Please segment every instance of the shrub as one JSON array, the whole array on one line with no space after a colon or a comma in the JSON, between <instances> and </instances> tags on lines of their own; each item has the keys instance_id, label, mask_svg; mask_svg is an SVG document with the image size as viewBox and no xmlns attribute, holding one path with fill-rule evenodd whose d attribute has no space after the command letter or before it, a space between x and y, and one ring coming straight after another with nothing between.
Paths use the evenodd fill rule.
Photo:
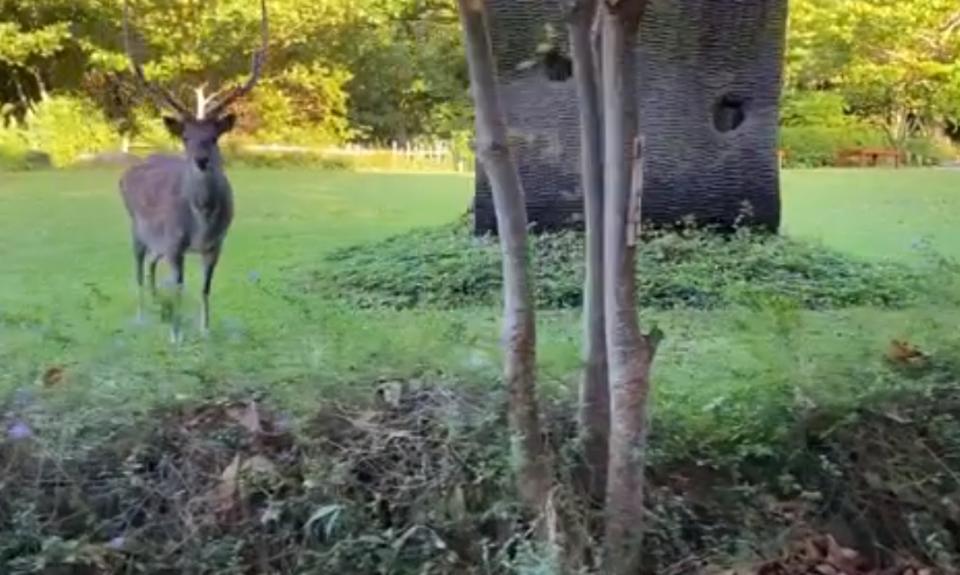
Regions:
<instances>
[{"instance_id":1,"label":"shrub","mask_svg":"<svg viewBox=\"0 0 960 575\"><path fill-rule=\"evenodd\" d=\"M890 143L882 130L862 124L839 128L799 126L783 126L780 132L780 147L788 152L785 161L788 167L814 168L836 165L837 155L841 150L855 148L891 148ZM952 158L956 153L949 145L931 137L916 137L908 139L905 147L906 161L915 165L924 166L938 165Z\"/></svg>"},{"instance_id":2,"label":"shrub","mask_svg":"<svg viewBox=\"0 0 960 575\"><path fill-rule=\"evenodd\" d=\"M241 115L241 130L260 142L322 146L339 144L354 135L347 119L348 101L345 86L352 76L348 71L316 64L311 66L297 65L289 66L278 76L260 86Z\"/></svg>"},{"instance_id":3,"label":"shrub","mask_svg":"<svg viewBox=\"0 0 960 575\"><path fill-rule=\"evenodd\" d=\"M452 139L454 160L455 167L459 170L466 171L473 171L476 158L472 146L473 131L461 131L454 132Z\"/></svg>"},{"instance_id":4,"label":"shrub","mask_svg":"<svg viewBox=\"0 0 960 575\"><path fill-rule=\"evenodd\" d=\"M0 486L0 563L10 575L65 573L413 573L506 575L548 573L530 540L532 531L515 500L509 474L509 435L497 408L505 401L501 393L469 391L462 386L402 382L396 388L395 400L345 406L329 400L312 406L312 416L291 427L289 415L256 401L180 402L146 412L105 419L91 409L62 414L35 408L12 424L0 448L5 474ZM777 402L767 388L752 389L749 395L696 408L715 419L711 435L683 434L673 419L662 418L652 433L644 573L667 573L677 565L701 565L744 550L783 546L783 533L807 533L823 525L852 526L879 560L920 556L944 573L956 573L955 493L959 487L955 454L960 446L959 404L950 374L938 385L932 382L896 393L866 395L858 406L805 409ZM543 418L561 470L575 467L573 405L547 404ZM592 535L574 484L557 483L568 495L558 507L587 535ZM768 410L776 420L757 419ZM716 432L733 432L721 442Z\"/></svg>"},{"instance_id":5,"label":"shrub","mask_svg":"<svg viewBox=\"0 0 960 575\"><path fill-rule=\"evenodd\" d=\"M84 154L92 154L102 152L116 146L119 139L99 109L90 100L61 96L53 96L37 104L25 119L23 133L30 147L50 154L55 166L65 166L71 164Z\"/></svg>"},{"instance_id":6,"label":"shrub","mask_svg":"<svg viewBox=\"0 0 960 575\"><path fill-rule=\"evenodd\" d=\"M860 262L812 244L780 237L758 237L745 233L724 237L705 232L692 231L684 234L655 234L640 246L638 271L640 304L649 308L713 308L778 297L798 302L808 308L832 308L852 306L897 306L909 300L918 279L913 272L898 266ZM495 239L473 237L466 225L461 224L415 231L375 244L350 248L333 253L309 280L310 288L364 307L412 308L419 307L447 309L490 305L498 300L501 283L500 253ZM579 307L582 298L583 242L581 234L567 232L537 236L532 240L534 280L538 307L551 309Z\"/></svg>"},{"instance_id":7,"label":"shrub","mask_svg":"<svg viewBox=\"0 0 960 575\"><path fill-rule=\"evenodd\" d=\"M806 92L792 92L784 97L781 107L781 122L780 147L787 151L786 165L790 167L822 167L835 165L838 152L844 149L868 147L890 148L890 142L883 130L847 113L847 103L841 94L819 91ZM949 144L934 137L920 136L908 139L905 146L906 162L922 166L938 165L954 156L956 152Z\"/></svg>"},{"instance_id":8,"label":"shrub","mask_svg":"<svg viewBox=\"0 0 960 575\"><path fill-rule=\"evenodd\" d=\"M781 122L782 126L801 127L839 128L847 126L857 122L847 114L847 105L844 97L840 94L828 92L816 91L812 92L796 92L789 94L784 97L781 109Z\"/></svg>"},{"instance_id":9,"label":"shrub","mask_svg":"<svg viewBox=\"0 0 960 575\"><path fill-rule=\"evenodd\" d=\"M350 170L353 166L348 159L336 157L331 157L319 152L252 151L241 147L239 143L232 143L225 146L224 151L225 159L229 164L252 168L274 168L295 167L314 168L331 171Z\"/></svg>"},{"instance_id":10,"label":"shrub","mask_svg":"<svg viewBox=\"0 0 960 575\"><path fill-rule=\"evenodd\" d=\"M170 134L164 124L161 116L148 108L141 107L134 111L135 124L138 130L135 137L136 143L154 151L167 151L179 149L179 143Z\"/></svg>"},{"instance_id":11,"label":"shrub","mask_svg":"<svg viewBox=\"0 0 960 575\"><path fill-rule=\"evenodd\" d=\"M25 139L21 131L13 127L4 127L0 126L0 170L12 171L19 170L23 170L28 168L27 154L28 150Z\"/></svg>"},{"instance_id":12,"label":"shrub","mask_svg":"<svg viewBox=\"0 0 960 575\"><path fill-rule=\"evenodd\" d=\"M26 159L23 152L15 148L11 148L4 145L0 145L0 171L19 171L28 169Z\"/></svg>"},{"instance_id":13,"label":"shrub","mask_svg":"<svg viewBox=\"0 0 960 575\"><path fill-rule=\"evenodd\" d=\"M908 140L906 144L906 149L910 162L922 166L935 166L951 160L957 155L957 150L954 149L948 141L943 141L933 137L916 137Z\"/></svg>"},{"instance_id":14,"label":"shrub","mask_svg":"<svg viewBox=\"0 0 960 575\"><path fill-rule=\"evenodd\" d=\"M844 149L864 147L888 147L887 139L883 132L875 128L861 124L852 124L844 127L783 126L780 130L780 148L786 151L786 165L790 167L814 168L835 165L838 152Z\"/></svg>"}]
</instances>

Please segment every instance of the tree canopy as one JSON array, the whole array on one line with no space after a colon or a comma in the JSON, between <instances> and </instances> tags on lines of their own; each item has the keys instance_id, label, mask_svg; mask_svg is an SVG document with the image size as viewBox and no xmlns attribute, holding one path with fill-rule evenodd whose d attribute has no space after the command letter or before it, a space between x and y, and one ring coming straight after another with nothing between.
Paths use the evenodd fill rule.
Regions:
<instances>
[{"instance_id":1,"label":"tree canopy","mask_svg":"<svg viewBox=\"0 0 960 575\"><path fill-rule=\"evenodd\" d=\"M277 140L288 140L404 142L421 138L449 138L472 129L472 116L455 2L446 0L269 0L271 27L270 57L264 83L242 110L242 130ZM960 13L955 0L792 0L785 73L784 123L831 124L846 118L882 125L893 144L913 133L957 125L960 118ZM135 125L133 109L145 103L135 89L121 45L122 0L0 0L0 109L5 117L20 117L47 94L79 96L94 102L123 130ZM250 0L132 0L137 49L148 74L190 100L194 88L207 81L211 89L246 74L251 52L257 44L259 4Z\"/></svg>"},{"instance_id":2,"label":"tree canopy","mask_svg":"<svg viewBox=\"0 0 960 575\"><path fill-rule=\"evenodd\" d=\"M898 146L914 132L956 122L960 115L960 8L955 0L904 0L896 3L883 0L793 0L792 4L786 70L788 96L815 93L823 102L825 93L838 96L848 112L881 125L885 130L891 143Z\"/></svg>"},{"instance_id":3,"label":"tree canopy","mask_svg":"<svg viewBox=\"0 0 960 575\"><path fill-rule=\"evenodd\" d=\"M429 136L446 137L469 126L465 67L459 53L459 30L451 0L372 0L357 6L351 0L270 0L270 51L266 81L249 107L246 128L301 126L330 139L361 138L381 141ZM49 91L76 93L96 101L112 117L138 102L122 47L121 0L0 0L0 98L9 113L22 113ZM259 3L246 0L135 0L131 3L139 56L145 63L146 75L177 90L184 99L192 99L192 89L206 82L212 88L245 75L259 32Z\"/></svg>"}]
</instances>

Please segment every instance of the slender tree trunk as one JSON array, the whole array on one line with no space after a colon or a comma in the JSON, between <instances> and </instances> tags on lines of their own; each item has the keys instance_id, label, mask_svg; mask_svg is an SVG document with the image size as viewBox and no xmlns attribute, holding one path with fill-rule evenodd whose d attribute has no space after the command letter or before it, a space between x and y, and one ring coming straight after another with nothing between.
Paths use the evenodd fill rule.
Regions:
<instances>
[{"instance_id":1,"label":"slender tree trunk","mask_svg":"<svg viewBox=\"0 0 960 575\"><path fill-rule=\"evenodd\" d=\"M612 575L634 575L639 571L644 515L644 479L648 420L647 408L650 385L650 373L656 346L655 338L641 334L637 312L635 278L635 237L639 211L639 196L642 185L641 152L637 139L638 123L632 49L645 0L604 0L602 36L602 51L605 151L604 176L605 225L604 246L606 334L610 375L611 421L605 532L605 573Z\"/></svg>"},{"instance_id":2,"label":"slender tree trunk","mask_svg":"<svg viewBox=\"0 0 960 575\"><path fill-rule=\"evenodd\" d=\"M41 102L46 102L49 98L49 94L45 83L42 75L39 69L35 68L30 68L30 72L34 78L36 82L39 96Z\"/></svg>"},{"instance_id":3,"label":"slender tree trunk","mask_svg":"<svg viewBox=\"0 0 960 575\"><path fill-rule=\"evenodd\" d=\"M535 512L544 513L550 494L552 479L551 465L542 436L536 392L535 319L528 269L527 234L527 218L524 195L517 168L509 147L507 129L496 82L495 69L483 0L458 0L470 74L471 87L476 110L477 154L491 182L503 260L504 294L503 338L504 356L504 374L508 392L509 422L513 436L512 446L520 497Z\"/></svg>"},{"instance_id":4,"label":"slender tree trunk","mask_svg":"<svg viewBox=\"0 0 960 575\"><path fill-rule=\"evenodd\" d=\"M31 105L29 99L26 95L25 91L17 73L14 72L10 75L12 76L14 85L18 95L19 100L24 109L28 111L31 109Z\"/></svg>"},{"instance_id":5,"label":"slender tree trunk","mask_svg":"<svg viewBox=\"0 0 960 575\"><path fill-rule=\"evenodd\" d=\"M909 160L906 158L907 148L907 142L915 126L911 119L909 110L903 108L897 107L889 113L883 125L889 143L900 155L903 160Z\"/></svg>"},{"instance_id":6,"label":"slender tree trunk","mask_svg":"<svg viewBox=\"0 0 960 575\"><path fill-rule=\"evenodd\" d=\"M579 417L581 450L585 464L585 486L590 497L596 502L602 504L605 495L608 459L608 444L610 425L610 408L604 311L603 266L603 134L598 71L591 27L597 13L598 0L568 0L568 22L575 79L579 101L581 138L582 186L586 232L585 268L586 272L583 301L583 369L580 391Z\"/></svg>"}]
</instances>

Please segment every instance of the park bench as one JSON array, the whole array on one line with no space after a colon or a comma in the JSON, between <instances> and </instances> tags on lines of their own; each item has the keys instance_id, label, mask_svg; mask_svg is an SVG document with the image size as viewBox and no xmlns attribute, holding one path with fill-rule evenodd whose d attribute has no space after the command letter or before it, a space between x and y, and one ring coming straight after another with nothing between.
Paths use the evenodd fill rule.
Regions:
<instances>
[{"instance_id":1,"label":"park bench","mask_svg":"<svg viewBox=\"0 0 960 575\"><path fill-rule=\"evenodd\" d=\"M901 164L901 154L898 150L885 148L854 148L842 150L837 154L838 160L836 165L843 166L855 166L866 167L871 166L875 167L880 166L883 160L893 160L893 164L895 168L899 168Z\"/></svg>"}]
</instances>

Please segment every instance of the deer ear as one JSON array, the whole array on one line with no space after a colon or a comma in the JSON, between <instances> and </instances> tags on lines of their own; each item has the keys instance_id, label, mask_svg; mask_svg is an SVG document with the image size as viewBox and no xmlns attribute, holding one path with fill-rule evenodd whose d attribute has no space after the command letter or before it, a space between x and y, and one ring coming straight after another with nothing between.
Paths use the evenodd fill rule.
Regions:
<instances>
[{"instance_id":1,"label":"deer ear","mask_svg":"<svg viewBox=\"0 0 960 575\"><path fill-rule=\"evenodd\" d=\"M236 122L237 118L234 113L230 113L222 117L217 120L217 128L219 133L222 134L229 132L234 129Z\"/></svg>"},{"instance_id":2,"label":"deer ear","mask_svg":"<svg viewBox=\"0 0 960 575\"><path fill-rule=\"evenodd\" d=\"M163 119L164 124L170 134L175 137L182 137L184 128L183 122L178 119L170 116L164 116Z\"/></svg>"}]
</instances>

